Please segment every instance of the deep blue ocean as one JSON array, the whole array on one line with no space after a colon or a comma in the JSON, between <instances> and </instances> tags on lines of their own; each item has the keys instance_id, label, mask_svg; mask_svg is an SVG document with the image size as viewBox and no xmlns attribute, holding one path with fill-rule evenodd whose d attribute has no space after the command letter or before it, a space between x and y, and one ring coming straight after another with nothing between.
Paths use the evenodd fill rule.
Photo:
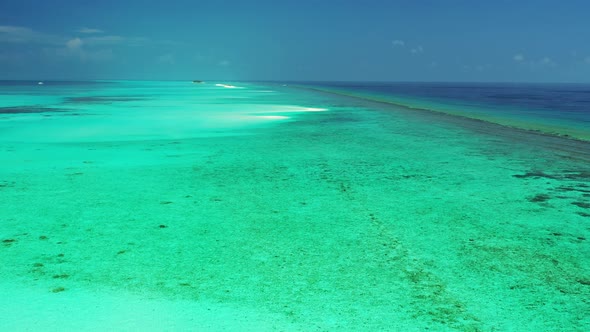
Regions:
<instances>
[{"instance_id":1,"label":"deep blue ocean","mask_svg":"<svg viewBox=\"0 0 590 332\"><path fill-rule=\"evenodd\" d=\"M516 124L531 129L545 129L557 134L568 134L570 130L575 132L574 136L586 139L590 136L590 84L547 84L513 83L420 83L414 82L398 83L376 82L335 82L311 83L305 84L320 89L414 108L418 108L489 120L503 124Z\"/></svg>"}]
</instances>

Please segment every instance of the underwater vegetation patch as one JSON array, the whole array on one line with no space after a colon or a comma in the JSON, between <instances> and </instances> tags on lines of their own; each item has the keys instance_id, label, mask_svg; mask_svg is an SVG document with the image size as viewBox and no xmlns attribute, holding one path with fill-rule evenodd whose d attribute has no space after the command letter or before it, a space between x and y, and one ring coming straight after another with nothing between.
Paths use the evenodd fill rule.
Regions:
<instances>
[{"instance_id":1,"label":"underwater vegetation patch","mask_svg":"<svg viewBox=\"0 0 590 332\"><path fill-rule=\"evenodd\" d=\"M512 177L524 179L529 178L537 179L544 178L548 179L567 180L590 180L590 170L575 170L577 171L567 170L563 171L563 173L559 174L549 174L542 171L533 170L527 172L524 174L516 174ZM583 183L579 186L585 186Z\"/></svg>"},{"instance_id":2,"label":"underwater vegetation patch","mask_svg":"<svg viewBox=\"0 0 590 332\"><path fill-rule=\"evenodd\" d=\"M0 188L3 188L14 187L15 183L12 181L11 182L7 181L1 181L0 179Z\"/></svg>"},{"instance_id":3,"label":"underwater vegetation patch","mask_svg":"<svg viewBox=\"0 0 590 332\"><path fill-rule=\"evenodd\" d=\"M64 287L56 287L52 289L51 292L54 293L58 293L62 292L66 290Z\"/></svg>"},{"instance_id":4,"label":"underwater vegetation patch","mask_svg":"<svg viewBox=\"0 0 590 332\"><path fill-rule=\"evenodd\" d=\"M523 179L543 180L550 179L562 182L552 188L548 188L548 193L541 193L526 199L530 202L535 203L547 207L547 201L553 198L569 200L569 203L583 209L590 209L590 204L583 198L590 197L590 185L586 183L590 177L590 171L584 169L580 170L564 170L560 172L552 173L536 170L532 170L522 174L511 175L516 178ZM574 213L587 218L590 214L584 212L576 211ZM545 183L550 184L550 182Z\"/></svg>"},{"instance_id":5,"label":"underwater vegetation patch","mask_svg":"<svg viewBox=\"0 0 590 332\"><path fill-rule=\"evenodd\" d=\"M524 174L517 174L513 175L513 177L518 178L532 178L537 179L542 178L555 179L558 177L551 175L547 174L541 171L529 171L531 172L527 172Z\"/></svg>"},{"instance_id":6,"label":"underwater vegetation patch","mask_svg":"<svg viewBox=\"0 0 590 332\"><path fill-rule=\"evenodd\" d=\"M572 180L590 180L590 171L584 170L582 171L566 171L567 174L564 175L564 178Z\"/></svg>"},{"instance_id":7,"label":"underwater vegetation patch","mask_svg":"<svg viewBox=\"0 0 590 332\"><path fill-rule=\"evenodd\" d=\"M576 186L561 186L556 188L557 191L568 192L573 192L590 193L590 190L586 189L587 187L580 185Z\"/></svg>"},{"instance_id":8,"label":"underwater vegetation patch","mask_svg":"<svg viewBox=\"0 0 590 332\"><path fill-rule=\"evenodd\" d=\"M59 108L55 108L40 106L32 105L34 106L26 106L22 106L4 107L0 107L0 114L32 114L37 113L60 112L66 112L67 110Z\"/></svg>"},{"instance_id":9,"label":"underwater vegetation patch","mask_svg":"<svg viewBox=\"0 0 590 332\"><path fill-rule=\"evenodd\" d=\"M141 97L133 96L85 96L83 97L66 97L64 100L65 103L106 103L123 102L140 101L149 100L150 98Z\"/></svg>"},{"instance_id":10,"label":"underwater vegetation patch","mask_svg":"<svg viewBox=\"0 0 590 332\"><path fill-rule=\"evenodd\" d=\"M573 205L579 206L578 207L586 209L590 209L590 203L585 202L581 202L578 201L570 203Z\"/></svg>"},{"instance_id":11,"label":"underwater vegetation patch","mask_svg":"<svg viewBox=\"0 0 590 332\"><path fill-rule=\"evenodd\" d=\"M551 200L551 196L550 196L546 194L538 194L528 200L531 202L544 202L549 200L550 198Z\"/></svg>"},{"instance_id":12,"label":"underwater vegetation patch","mask_svg":"<svg viewBox=\"0 0 590 332\"><path fill-rule=\"evenodd\" d=\"M2 242L6 244L8 244L16 242L16 240L14 239L4 239Z\"/></svg>"}]
</instances>

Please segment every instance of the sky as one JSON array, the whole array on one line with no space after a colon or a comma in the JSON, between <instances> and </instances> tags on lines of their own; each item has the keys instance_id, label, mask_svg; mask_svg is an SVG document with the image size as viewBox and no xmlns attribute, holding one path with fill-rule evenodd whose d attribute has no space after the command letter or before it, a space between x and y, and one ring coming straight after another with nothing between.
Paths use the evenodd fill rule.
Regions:
<instances>
[{"instance_id":1,"label":"sky","mask_svg":"<svg viewBox=\"0 0 590 332\"><path fill-rule=\"evenodd\" d=\"M519 0L469 0L294 0L206 1L99 0L0 0L0 79L44 79L83 80L88 79L217 80L332 81L434 81L515 82L590 82L590 0Z\"/></svg>"}]
</instances>

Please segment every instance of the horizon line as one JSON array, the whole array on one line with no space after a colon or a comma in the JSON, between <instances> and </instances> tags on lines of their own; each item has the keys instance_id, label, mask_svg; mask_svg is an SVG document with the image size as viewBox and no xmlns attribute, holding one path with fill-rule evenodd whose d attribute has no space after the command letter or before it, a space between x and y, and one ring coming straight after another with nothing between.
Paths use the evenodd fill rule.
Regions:
<instances>
[{"instance_id":1,"label":"horizon line","mask_svg":"<svg viewBox=\"0 0 590 332\"><path fill-rule=\"evenodd\" d=\"M540 81L536 82L528 81L457 81L435 80L347 80L294 80L290 79L282 80L271 79L273 80L258 79L254 80L210 79L202 79L202 83L211 82L255 82L278 83L410 83L414 84L418 83L461 84L590 84L590 81L586 82L558 81ZM103 78L87 79L77 78L67 79L63 78L49 79L37 79L27 78L20 79L0 78L0 82L7 82L11 81L20 82L85 82L108 81L150 81L155 82L159 81L168 82L191 82L195 79L143 79L121 78Z\"/></svg>"}]
</instances>

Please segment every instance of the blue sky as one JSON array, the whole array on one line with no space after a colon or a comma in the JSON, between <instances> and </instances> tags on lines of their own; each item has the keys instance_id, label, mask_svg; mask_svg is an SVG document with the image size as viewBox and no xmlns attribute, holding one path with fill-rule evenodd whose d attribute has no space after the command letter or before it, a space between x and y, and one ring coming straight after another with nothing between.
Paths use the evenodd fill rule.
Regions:
<instances>
[{"instance_id":1,"label":"blue sky","mask_svg":"<svg viewBox=\"0 0 590 332\"><path fill-rule=\"evenodd\" d=\"M357 80L380 81L475 81L590 82L590 1L575 0L469 1L368 0L230 1L198 1L105 0L97 1L69 0L1 0L0 5L0 79L181 79L256 80Z\"/></svg>"}]
</instances>

